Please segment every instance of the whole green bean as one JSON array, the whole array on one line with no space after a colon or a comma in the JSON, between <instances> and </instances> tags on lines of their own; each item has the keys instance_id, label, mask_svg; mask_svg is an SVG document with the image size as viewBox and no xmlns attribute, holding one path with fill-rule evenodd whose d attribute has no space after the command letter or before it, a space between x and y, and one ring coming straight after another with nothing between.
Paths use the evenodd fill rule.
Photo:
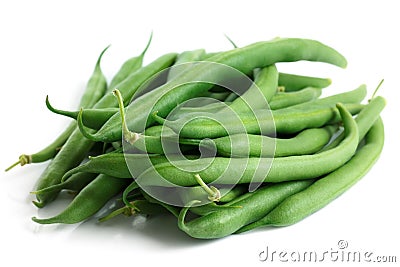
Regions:
<instances>
[{"instance_id":1,"label":"whole green bean","mask_svg":"<svg viewBox=\"0 0 400 267\"><path fill-rule=\"evenodd\" d=\"M381 119L378 119L369 131L366 137L366 144L360 148L351 160L341 167L317 181L312 185L303 191L293 195L287 198L269 213L261 219L240 229L238 233L244 232L262 226L286 226L291 225L300 221L306 217L319 210L328 204L346 191L363 177L372 167L378 158L382 150L384 142L384 127Z\"/></svg>"}]
</instances>

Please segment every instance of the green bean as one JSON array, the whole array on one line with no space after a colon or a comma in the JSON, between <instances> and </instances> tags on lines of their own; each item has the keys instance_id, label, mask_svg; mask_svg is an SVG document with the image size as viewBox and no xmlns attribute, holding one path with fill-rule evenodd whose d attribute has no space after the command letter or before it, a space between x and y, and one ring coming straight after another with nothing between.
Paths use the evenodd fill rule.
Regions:
<instances>
[{"instance_id":1,"label":"green bean","mask_svg":"<svg viewBox=\"0 0 400 267\"><path fill-rule=\"evenodd\" d=\"M357 123L359 131L359 143L363 139L366 134L373 124L378 118L380 113L384 108L386 104L386 100L383 97L377 96L370 101L356 117L355 119ZM325 151L337 146L344 138L344 133L339 134L330 144L323 148L320 152Z\"/></svg>"},{"instance_id":2,"label":"green bean","mask_svg":"<svg viewBox=\"0 0 400 267\"><path fill-rule=\"evenodd\" d=\"M81 172L103 174L118 178L132 178L133 174L131 173L133 172L137 175L141 173L153 165L166 162L170 159L172 160L181 159L179 156L169 155L168 157L161 155L134 154L114 153L109 153L98 156L89 158L89 161L81 165L71 169L61 178L63 182L73 175ZM194 158L194 156L188 156L188 158Z\"/></svg>"},{"instance_id":3,"label":"green bean","mask_svg":"<svg viewBox=\"0 0 400 267\"><path fill-rule=\"evenodd\" d=\"M303 191L293 195L285 200L269 213L261 219L240 229L238 233L247 231L262 226L288 226L300 221L306 217L319 210L341 195L362 178L372 167L378 158L382 150L384 142L384 127L381 119L378 119L369 131L366 137L366 144L360 148L351 160L333 172L320 179Z\"/></svg>"},{"instance_id":4,"label":"green bean","mask_svg":"<svg viewBox=\"0 0 400 267\"><path fill-rule=\"evenodd\" d=\"M285 92L291 92L300 90L307 87L323 88L328 87L331 83L331 79L327 78L320 78L304 76L292 74L282 73L280 73L279 78L278 85L283 87Z\"/></svg>"},{"instance_id":5,"label":"green bean","mask_svg":"<svg viewBox=\"0 0 400 267\"><path fill-rule=\"evenodd\" d=\"M322 92L320 88L307 87L298 91L286 93L284 92L279 93L275 94L269 103L269 106L272 110L284 108L298 104L305 103L307 103L318 98L321 94Z\"/></svg>"},{"instance_id":6,"label":"green bean","mask_svg":"<svg viewBox=\"0 0 400 267\"><path fill-rule=\"evenodd\" d=\"M43 162L51 159L55 157L55 156L66 141L76 128L76 122L72 122L53 142L41 150L35 153L29 155L25 154L20 155L18 161L6 169L7 172L14 167L19 164L23 166L26 164ZM98 58L93 72L87 84L84 92L81 98L79 106L82 107L90 107L101 98L104 94L106 90L106 86L103 86L106 82L105 78L101 71L100 64L102 57L105 52L109 47L108 45L100 54Z\"/></svg>"},{"instance_id":7,"label":"green bean","mask_svg":"<svg viewBox=\"0 0 400 267\"><path fill-rule=\"evenodd\" d=\"M77 173L67 180L63 182L41 189L40 190L31 192L31 193L36 194L40 194L51 193L56 192L57 193L61 191L62 190L69 190L74 192L78 192L82 190L83 188L97 177L97 173L80 172L82 173Z\"/></svg>"},{"instance_id":8,"label":"green bean","mask_svg":"<svg viewBox=\"0 0 400 267\"><path fill-rule=\"evenodd\" d=\"M100 175L85 187L73 200L64 211L54 217L43 219L33 217L32 220L41 224L51 224L55 223L72 224L81 222L91 217L97 212L114 196L123 190L128 185L128 181L125 179L118 179L104 175Z\"/></svg>"},{"instance_id":9,"label":"green bean","mask_svg":"<svg viewBox=\"0 0 400 267\"><path fill-rule=\"evenodd\" d=\"M216 211L192 220L188 222L184 221L187 212L191 206L183 208L179 215L178 221L178 225L180 229L192 237L196 238L207 239L221 238L232 234L245 225L258 220L266 213L271 210L286 198L308 187L313 181L309 180L307 181L294 181L267 186L260 188L254 192L248 193L250 196L237 203L241 208L237 208L233 207Z\"/></svg>"},{"instance_id":10,"label":"green bean","mask_svg":"<svg viewBox=\"0 0 400 267\"><path fill-rule=\"evenodd\" d=\"M205 183L228 184L236 184L249 183L254 180L265 182L278 182L303 179L312 179L333 171L347 162L354 154L356 150L358 142L358 127L351 115L342 104L337 104L344 125L346 137L338 146L332 149L318 154L295 156L276 158L272 160L268 158L229 158L217 157L213 158L211 163L209 158L204 158L196 160L185 160L157 164L141 173L136 180L139 184L145 186L149 185L158 186L171 186L171 183L180 186L193 186L197 184L196 178L195 180L192 174L197 173L201 176Z\"/></svg>"},{"instance_id":11,"label":"green bean","mask_svg":"<svg viewBox=\"0 0 400 267\"><path fill-rule=\"evenodd\" d=\"M60 183L63 176L67 171L79 165L94 143L94 142L83 137L79 130L75 130L68 139L57 155L47 167L40 177L36 187L36 191ZM128 76L118 87L122 95L124 95L125 99L129 99L148 78L171 65L175 61L176 54L172 53L160 57L151 63ZM114 107L118 105L112 93L107 93L92 107L96 109ZM55 193L39 194L36 195L37 201L32 201L38 207L42 207L49 202L55 199L58 193L54 192ZM104 78L104 85L105 89L107 85Z\"/></svg>"},{"instance_id":12,"label":"green bean","mask_svg":"<svg viewBox=\"0 0 400 267\"><path fill-rule=\"evenodd\" d=\"M312 154L323 148L330 140L333 135L336 131L338 127L331 125L321 128L315 128L307 129L302 131L294 137L286 139L269 137L260 135L244 134L235 134L214 139L180 139L180 143L191 145L200 145L211 150L216 149L217 155L228 157L277 157Z\"/></svg>"},{"instance_id":13,"label":"green bean","mask_svg":"<svg viewBox=\"0 0 400 267\"><path fill-rule=\"evenodd\" d=\"M137 56L130 58L124 62L112 79L108 87L109 91L113 90L114 89L126 79L132 73L136 71L141 68L143 63L143 59L151 43L153 34L152 32L146 46L142 52Z\"/></svg>"},{"instance_id":14,"label":"green bean","mask_svg":"<svg viewBox=\"0 0 400 267\"><path fill-rule=\"evenodd\" d=\"M343 67L347 65L344 57L334 50L316 41L304 39L276 39L272 41L261 42L222 53L208 59L210 63L197 64L183 73L178 77L169 82L146 94L141 96L130 103L126 109L126 117L128 124L128 128L132 131L139 132L155 123L154 118L148 116L155 111L159 112L160 116L165 116L178 104L182 103L187 100L200 95L211 88L210 82L218 82L229 74L227 67L221 68L220 64L224 64L244 74L249 74L256 68L261 68L279 62L285 62L303 60L326 62ZM83 134L88 138L94 141L113 142L121 139L121 120L115 113L97 133L90 133L85 128L82 122L78 120L78 124ZM214 65L212 62L219 63Z\"/></svg>"},{"instance_id":15,"label":"green bean","mask_svg":"<svg viewBox=\"0 0 400 267\"><path fill-rule=\"evenodd\" d=\"M213 114L199 114L194 119L183 118L173 121L166 120L155 114L155 118L158 122L179 133L180 137L194 139L215 138L244 133L269 135L275 132L285 134L296 133L308 128L317 128L329 124L337 123L340 119L337 109L329 106L317 105L310 105L306 108L300 109L290 109L290 108L271 111L267 110L255 110L254 114L248 113L236 113L237 117L233 116L231 112L221 112ZM363 105L357 104L346 104L346 106L352 114L357 114L363 107Z\"/></svg>"}]
</instances>

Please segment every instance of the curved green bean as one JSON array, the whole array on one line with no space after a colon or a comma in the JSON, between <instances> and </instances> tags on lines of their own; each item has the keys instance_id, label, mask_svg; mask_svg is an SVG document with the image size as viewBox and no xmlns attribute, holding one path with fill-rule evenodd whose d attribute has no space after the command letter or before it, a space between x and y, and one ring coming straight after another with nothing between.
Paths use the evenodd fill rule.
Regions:
<instances>
[{"instance_id":1,"label":"curved green bean","mask_svg":"<svg viewBox=\"0 0 400 267\"><path fill-rule=\"evenodd\" d=\"M362 178L374 164L378 158L382 150L384 142L384 127L381 119L378 119L369 131L366 137L366 144L360 148L351 160L333 172L315 182L315 183L303 191L293 195L287 198L274 209L264 217L256 222L240 229L238 233L247 231L262 226L284 226L291 225L301 220L322 208L342 194Z\"/></svg>"},{"instance_id":2,"label":"curved green bean","mask_svg":"<svg viewBox=\"0 0 400 267\"><path fill-rule=\"evenodd\" d=\"M271 159L265 158L227 158L217 157L213 158L212 162L207 158L194 161L189 160L171 163L172 162L157 164L143 172L136 180L140 185L167 186L175 185L182 186L192 186L197 184L196 178L195 180L192 174L197 173L201 176L205 183L228 184L234 184L249 183L254 180L266 182L278 182L303 179L312 179L333 171L347 162L355 153L358 143L358 127L351 114L347 111L343 105L337 104L338 108L341 115L345 130L346 138L336 147L330 150L317 154L275 158L271 165Z\"/></svg>"}]
</instances>

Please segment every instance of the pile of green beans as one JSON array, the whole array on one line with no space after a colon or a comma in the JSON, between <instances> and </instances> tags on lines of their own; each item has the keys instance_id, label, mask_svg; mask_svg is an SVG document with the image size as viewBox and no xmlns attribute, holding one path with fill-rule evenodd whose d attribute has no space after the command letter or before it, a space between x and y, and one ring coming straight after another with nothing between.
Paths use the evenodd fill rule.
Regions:
<instances>
[{"instance_id":1,"label":"pile of green beans","mask_svg":"<svg viewBox=\"0 0 400 267\"><path fill-rule=\"evenodd\" d=\"M379 157L384 146L384 129L381 114L387 101L375 93L366 99L368 93L365 85L325 96L325 91L331 84L331 79L279 72L281 62L309 61L327 63L344 69L347 64L345 57L332 48L315 40L296 38L277 38L219 52L209 52L204 49L187 50L180 53L166 53L143 67L143 61L151 43L151 36L143 51L125 62L108 83L101 69L101 60L108 47L101 52L77 109L70 111L54 107L46 95L46 106L50 111L73 119L64 132L44 149L31 155L22 154L6 171L18 165L50 161L31 193L37 198L31 202L40 209L66 192L72 193L70 205L51 218L32 217L33 221L42 224L76 224L94 217L103 223L117 216L175 216L178 228L191 237L201 239L213 239L241 233L262 227L275 227L292 225L321 209L343 193L368 173Z\"/></svg>"}]
</instances>

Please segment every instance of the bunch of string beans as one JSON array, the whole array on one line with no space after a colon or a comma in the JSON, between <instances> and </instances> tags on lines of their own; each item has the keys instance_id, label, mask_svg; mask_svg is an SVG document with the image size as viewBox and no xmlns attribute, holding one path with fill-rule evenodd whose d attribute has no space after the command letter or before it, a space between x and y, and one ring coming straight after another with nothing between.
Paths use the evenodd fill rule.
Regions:
<instances>
[{"instance_id":1,"label":"bunch of string beans","mask_svg":"<svg viewBox=\"0 0 400 267\"><path fill-rule=\"evenodd\" d=\"M43 150L30 155L23 154L11 167L51 160L40 177L33 192L37 198L33 203L40 208L55 200L61 191L71 191L76 194L70 204L56 216L49 218L31 218L39 224L63 223L68 224L78 223L92 217L111 200L116 207L98 220L104 221L121 214L128 216L141 214L149 216L170 213L177 217L178 227L192 237L203 239L219 238L265 226L285 226L293 224L322 208L344 192L365 175L378 159L384 145L384 129L380 114L385 105L385 99L375 95L363 103L367 94L366 85L322 98L322 89L332 84L330 79L304 76L279 72L276 65L281 62L311 61L328 63L343 68L347 65L346 59L333 48L314 40L295 38L277 38L226 51L210 53L200 49L162 55L145 67L141 64L151 42L151 38L142 53L127 60L108 84L100 66L102 56L108 47L101 52L76 111L61 110L51 106L48 96L45 103L51 111L74 119L61 135Z\"/></svg>"}]
</instances>

